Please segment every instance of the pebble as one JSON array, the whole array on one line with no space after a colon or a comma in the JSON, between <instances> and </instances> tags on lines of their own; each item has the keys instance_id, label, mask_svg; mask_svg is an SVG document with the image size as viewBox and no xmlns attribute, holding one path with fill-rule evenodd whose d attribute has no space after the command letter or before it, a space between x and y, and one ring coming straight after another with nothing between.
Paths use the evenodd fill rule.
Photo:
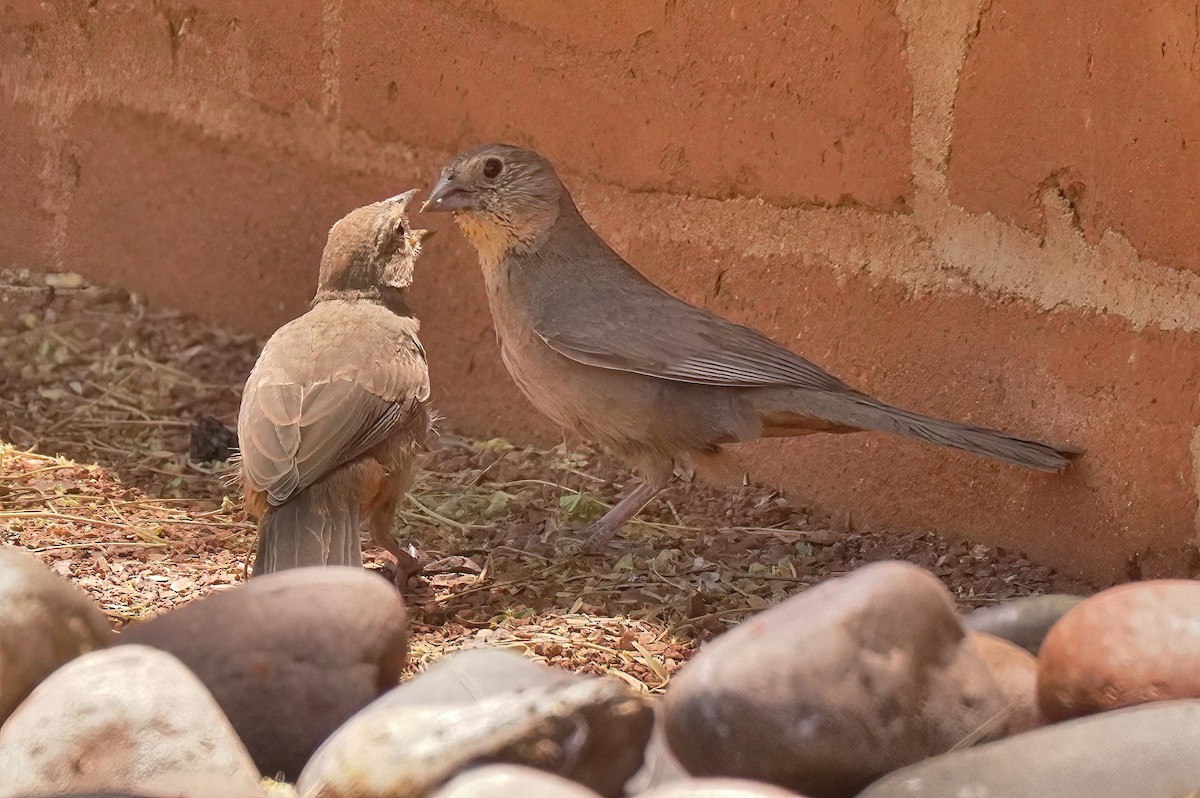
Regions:
<instances>
[{"instance_id":1,"label":"pebble","mask_svg":"<svg viewBox=\"0 0 1200 798\"><path fill-rule=\"evenodd\" d=\"M173 656L145 646L126 645L86 654L61 667L35 689L0 728L0 798L83 792L124 792L140 795L162 795L174 798L261 798L260 777L247 752L210 694L193 674Z\"/></svg>"},{"instance_id":2,"label":"pebble","mask_svg":"<svg viewBox=\"0 0 1200 798\"><path fill-rule=\"evenodd\" d=\"M639 794L636 798L804 798L798 794L779 787L759 782L741 779L715 778L690 778L644 793Z\"/></svg>"},{"instance_id":3,"label":"pebble","mask_svg":"<svg viewBox=\"0 0 1200 798\"><path fill-rule=\"evenodd\" d=\"M387 693L352 718L319 749L296 782L301 798L335 795L341 798L363 798L389 795L422 796L436 789L462 770L481 761L529 766L573 780L604 796L619 796L626 781L638 769L653 722L653 713L645 701L617 679L579 676L522 660L519 654L502 651L470 651L448 656L421 675Z\"/></svg>"},{"instance_id":4,"label":"pebble","mask_svg":"<svg viewBox=\"0 0 1200 798\"><path fill-rule=\"evenodd\" d=\"M964 616L963 622L968 629L990 634L1009 641L1036 655L1048 631L1067 612L1083 600L1082 596L1059 594L1023 597L991 606L980 608Z\"/></svg>"},{"instance_id":5,"label":"pebble","mask_svg":"<svg viewBox=\"0 0 1200 798\"><path fill-rule=\"evenodd\" d=\"M1195 794L1200 784L1200 701L1190 700L1139 706L1049 726L978 747L946 754L892 773L866 789L858 798L1097 798L1181 798Z\"/></svg>"},{"instance_id":6,"label":"pebble","mask_svg":"<svg viewBox=\"0 0 1200 798\"><path fill-rule=\"evenodd\" d=\"M397 683L407 660L407 623L405 606L398 592L383 578L354 567L310 567L282 571L253 579L235 588L210 595L148 621L130 626L121 634L121 642L149 645L175 655L200 678L224 710L262 772L297 777L317 747L350 717Z\"/></svg>"},{"instance_id":7,"label":"pebble","mask_svg":"<svg viewBox=\"0 0 1200 798\"><path fill-rule=\"evenodd\" d=\"M431 798L599 798L598 794L574 782L540 770L514 765L498 764L471 769L453 778L433 794Z\"/></svg>"},{"instance_id":8,"label":"pebble","mask_svg":"<svg viewBox=\"0 0 1200 798\"><path fill-rule=\"evenodd\" d=\"M1005 698L987 666L968 644L949 592L932 574L905 562L878 562L805 591L749 619L704 646L675 677L664 701L667 738L678 760L693 775L740 777L768 782L817 798L850 796L883 773L940 753L976 735L1005 710Z\"/></svg>"},{"instance_id":9,"label":"pebble","mask_svg":"<svg viewBox=\"0 0 1200 798\"><path fill-rule=\"evenodd\" d=\"M1060 720L1139 703L1185 698L1200 698L1200 580L1155 580L1122 585L1101 592L1075 606L1051 629L1038 655L1038 687L1041 710L1049 719Z\"/></svg>"},{"instance_id":10,"label":"pebble","mask_svg":"<svg viewBox=\"0 0 1200 798\"><path fill-rule=\"evenodd\" d=\"M1037 659L1025 649L1006 640L980 632L968 632L967 641L981 660L987 664L1007 703L1007 712L1003 721L1004 735L1011 735L1042 726L1046 722L1038 706L1037 687Z\"/></svg>"},{"instance_id":11,"label":"pebble","mask_svg":"<svg viewBox=\"0 0 1200 798\"><path fill-rule=\"evenodd\" d=\"M106 618L90 599L68 582L55 575L36 557L14 546L0 545L0 723L9 715L34 687L63 664L82 654L107 647L114 641L115 636Z\"/></svg>"}]
</instances>

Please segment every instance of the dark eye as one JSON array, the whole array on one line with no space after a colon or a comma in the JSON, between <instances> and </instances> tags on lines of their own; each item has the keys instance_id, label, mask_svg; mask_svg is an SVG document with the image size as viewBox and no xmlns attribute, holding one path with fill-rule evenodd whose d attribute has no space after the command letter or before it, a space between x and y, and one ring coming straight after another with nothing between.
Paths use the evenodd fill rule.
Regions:
<instances>
[{"instance_id":1,"label":"dark eye","mask_svg":"<svg viewBox=\"0 0 1200 798\"><path fill-rule=\"evenodd\" d=\"M494 179L500 174L503 168L503 164L501 160L497 158L489 158L484 161L482 172L483 176L488 179Z\"/></svg>"}]
</instances>

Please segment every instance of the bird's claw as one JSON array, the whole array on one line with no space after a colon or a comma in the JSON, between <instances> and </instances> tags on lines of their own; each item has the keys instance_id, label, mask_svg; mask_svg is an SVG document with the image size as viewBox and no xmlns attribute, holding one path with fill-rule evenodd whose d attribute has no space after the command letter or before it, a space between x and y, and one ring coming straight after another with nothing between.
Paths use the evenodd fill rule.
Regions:
<instances>
[{"instance_id":1,"label":"bird's claw","mask_svg":"<svg viewBox=\"0 0 1200 798\"><path fill-rule=\"evenodd\" d=\"M423 574L430 559L428 555L410 546L408 551L401 549L385 552L384 557L387 563L384 573L401 592L409 592L409 586L410 580Z\"/></svg>"},{"instance_id":2,"label":"bird's claw","mask_svg":"<svg viewBox=\"0 0 1200 798\"><path fill-rule=\"evenodd\" d=\"M559 546L567 554L602 553L614 537L618 528L599 522L595 522L580 530L578 539L561 539Z\"/></svg>"}]
</instances>

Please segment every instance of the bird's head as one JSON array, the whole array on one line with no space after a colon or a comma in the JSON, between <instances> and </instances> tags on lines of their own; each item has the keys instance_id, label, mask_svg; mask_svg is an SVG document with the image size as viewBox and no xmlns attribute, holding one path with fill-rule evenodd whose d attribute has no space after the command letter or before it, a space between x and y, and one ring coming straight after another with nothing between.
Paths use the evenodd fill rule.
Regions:
<instances>
[{"instance_id":1,"label":"bird's head","mask_svg":"<svg viewBox=\"0 0 1200 798\"><path fill-rule=\"evenodd\" d=\"M330 231L322 257L318 292L368 292L382 288L405 289L411 285L416 261L423 243L432 233L426 230L414 230L409 225L406 209L418 191L413 189L385 200L355 209L334 224Z\"/></svg>"},{"instance_id":2,"label":"bird's head","mask_svg":"<svg viewBox=\"0 0 1200 798\"><path fill-rule=\"evenodd\" d=\"M527 244L553 226L569 196L550 163L535 151L504 144L487 144L460 154L443 169L421 212L453 212L456 222L483 256L490 252L501 254L516 245Z\"/></svg>"}]
</instances>

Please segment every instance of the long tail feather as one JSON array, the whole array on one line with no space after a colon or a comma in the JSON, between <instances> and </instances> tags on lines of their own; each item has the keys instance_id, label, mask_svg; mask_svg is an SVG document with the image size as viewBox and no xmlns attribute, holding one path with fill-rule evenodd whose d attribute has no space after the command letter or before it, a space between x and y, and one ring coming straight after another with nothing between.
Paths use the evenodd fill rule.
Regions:
<instances>
[{"instance_id":1,"label":"long tail feather","mask_svg":"<svg viewBox=\"0 0 1200 798\"><path fill-rule=\"evenodd\" d=\"M1000 431L931 417L881 403L872 404L878 411L878 423L870 427L934 444L958 449L1018 466L1049 472L1059 472L1082 452L1071 448L1046 444L1017 437Z\"/></svg>"},{"instance_id":2,"label":"long tail feather","mask_svg":"<svg viewBox=\"0 0 1200 798\"><path fill-rule=\"evenodd\" d=\"M322 565L345 565L361 567L360 518L356 507L349 502L330 507L328 502L322 504L316 491L306 490L281 506L270 508L260 522L253 576L291 568Z\"/></svg>"}]
</instances>

